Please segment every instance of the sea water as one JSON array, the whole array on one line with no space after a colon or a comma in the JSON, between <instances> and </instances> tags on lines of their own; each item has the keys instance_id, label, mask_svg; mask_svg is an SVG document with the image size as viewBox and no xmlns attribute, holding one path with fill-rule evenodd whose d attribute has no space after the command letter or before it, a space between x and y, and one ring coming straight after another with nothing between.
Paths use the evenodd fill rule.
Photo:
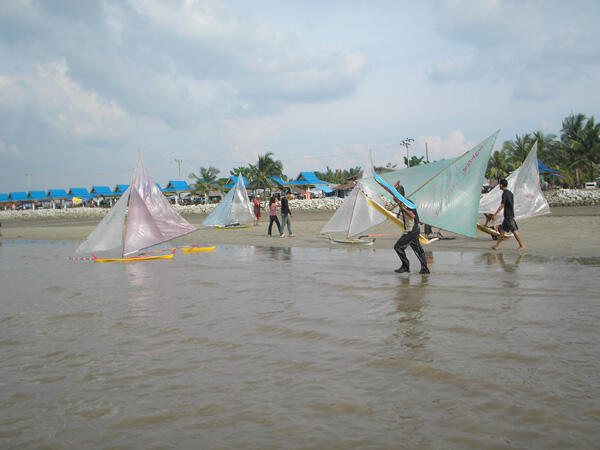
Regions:
<instances>
[{"instance_id":1,"label":"sea water","mask_svg":"<svg viewBox=\"0 0 600 450\"><path fill-rule=\"evenodd\" d=\"M5 241L0 250L0 448L500 448L596 448L600 438L600 303L599 259L544 258L511 253L429 252L431 275L393 273L400 263L392 250L279 248L220 246L210 253L177 254L173 260L126 263L70 262L76 243Z\"/></svg>"}]
</instances>

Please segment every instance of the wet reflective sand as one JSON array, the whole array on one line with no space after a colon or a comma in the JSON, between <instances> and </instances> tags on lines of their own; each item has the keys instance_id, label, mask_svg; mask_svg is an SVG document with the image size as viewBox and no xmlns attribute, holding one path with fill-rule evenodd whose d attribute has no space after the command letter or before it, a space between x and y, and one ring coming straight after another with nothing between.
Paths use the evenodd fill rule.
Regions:
<instances>
[{"instance_id":1,"label":"wet reflective sand","mask_svg":"<svg viewBox=\"0 0 600 450\"><path fill-rule=\"evenodd\" d=\"M0 248L0 406L0 447L5 448L279 448L371 448L596 447L600 437L599 278L600 259L548 257L475 251L430 253L432 275L395 275L398 260L390 249L323 249L313 248L218 246L214 253L177 254L174 260L127 264L98 264L68 261L77 243L5 241Z\"/></svg>"}]
</instances>

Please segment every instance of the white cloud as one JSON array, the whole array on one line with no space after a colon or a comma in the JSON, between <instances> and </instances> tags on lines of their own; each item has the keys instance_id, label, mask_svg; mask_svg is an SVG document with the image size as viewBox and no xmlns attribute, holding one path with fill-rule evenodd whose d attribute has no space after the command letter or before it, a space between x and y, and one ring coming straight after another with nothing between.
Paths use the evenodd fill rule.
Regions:
<instances>
[{"instance_id":1,"label":"white cloud","mask_svg":"<svg viewBox=\"0 0 600 450\"><path fill-rule=\"evenodd\" d=\"M474 147L477 143L467 141L463 132L457 130L449 133L446 137L438 136L420 136L415 139L415 146L424 156L426 145L430 161L435 161L455 157L464 153Z\"/></svg>"},{"instance_id":2,"label":"white cloud","mask_svg":"<svg viewBox=\"0 0 600 450\"><path fill-rule=\"evenodd\" d=\"M0 155L5 156L3 157L22 158L22 155L23 157L21 150L14 144L9 144L5 143L3 139L0 136Z\"/></svg>"},{"instance_id":3,"label":"white cloud","mask_svg":"<svg viewBox=\"0 0 600 450\"><path fill-rule=\"evenodd\" d=\"M83 139L106 138L121 138L125 133L129 124L129 117L116 102L103 100L94 92L87 91L83 89L69 77L67 65L63 60L52 63L38 66L33 70L21 74L4 76L0 77L0 105L4 108L19 110L31 109L47 124L57 132Z\"/></svg>"}]
</instances>

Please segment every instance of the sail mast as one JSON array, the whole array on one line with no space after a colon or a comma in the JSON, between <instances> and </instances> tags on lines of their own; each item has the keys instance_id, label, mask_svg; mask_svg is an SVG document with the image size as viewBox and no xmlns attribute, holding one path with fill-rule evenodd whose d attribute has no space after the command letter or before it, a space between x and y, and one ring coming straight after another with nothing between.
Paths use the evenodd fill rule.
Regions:
<instances>
[{"instance_id":1,"label":"sail mast","mask_svg":"<svg viewBox=\"0 0 600 450\"><path fill-rule=\"evenodd\" d=\"M126 217L122 242L122 249L121 253L123 258L125 258L125 238L127 235L127 231L129 219L129 208L131 200L131 195L132 189L135 189L134 182L135 182L138 166L138 161L140 157L140 153L138 150L138 155L136 161L136 165L132 176L132 180L130 185L128 203L127 207L128 211Z\"/></svg>"}]
</instances>

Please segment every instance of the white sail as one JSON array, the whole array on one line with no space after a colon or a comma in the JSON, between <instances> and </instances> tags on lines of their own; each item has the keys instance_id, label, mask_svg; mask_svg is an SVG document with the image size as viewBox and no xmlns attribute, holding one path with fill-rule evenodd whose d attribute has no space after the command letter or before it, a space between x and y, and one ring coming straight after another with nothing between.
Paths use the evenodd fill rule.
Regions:
<instances>
[{"instance_id":1,"label":"white sail","mask_svg":"<svg viewBox=\"0 0 600 450\"><path fill-rule=\"evenodd\" d=\"M357 235L368 229L385 221L386 217L373 208L369 206L366 201L367 196L373 200L380 204L385 204L380 195L369 187L361 185L360 182L351 192L321 231L321 234L326 234L340 232L344 232L347 237L352 237ZM368 177L372 177L374 172L372 163L371 152L369 152L366 166L363 172L363 178Z\"/></svg>"},{"instance_id":2,"label":"white sail","mask_svg":"<svg viewBox=\"0 0 600 450\"><path fill-rule=\"evenodd\" d=\"M536 216L550 213L550 208L540 187L537 154L537 142L535 142L527 157L521 166L507 177L508 189L513 192L514 200L514 211L516 220L525 219ZM492 214L496 212L501 203L502 191L498 185L489 192L483 195L480 201L479 208L479 214L491 213ZM496 223L501 223L503 219L503 211L501 211L497 218Z\"/></svg>"},{"instance_id":3,"label":"white sail","mask_svg":"<svg viewBox=\"0 0 600 450\"><path fill-rule=\"evenodd\" d=\"M246 224L253 223L254 219L253 211L243 182L243 178L240 174L235 185L227 194L203 222L203 226L215 226L224 227L233 224Z\"/></svg>"},{"instance_id":4,"label":"white sail","mask_svg":"<svg viewBox=\"0 0 600 450\"><path fill-rule=\"evenodd\" d=\"M129 199L130 189L129 186L117 202L108 212L88 237L75 251L74 256L88 255L94 253L110 251L118 251L120 255L123 245L123 235L125 219Z\"/></svg>"}]
</instances>

